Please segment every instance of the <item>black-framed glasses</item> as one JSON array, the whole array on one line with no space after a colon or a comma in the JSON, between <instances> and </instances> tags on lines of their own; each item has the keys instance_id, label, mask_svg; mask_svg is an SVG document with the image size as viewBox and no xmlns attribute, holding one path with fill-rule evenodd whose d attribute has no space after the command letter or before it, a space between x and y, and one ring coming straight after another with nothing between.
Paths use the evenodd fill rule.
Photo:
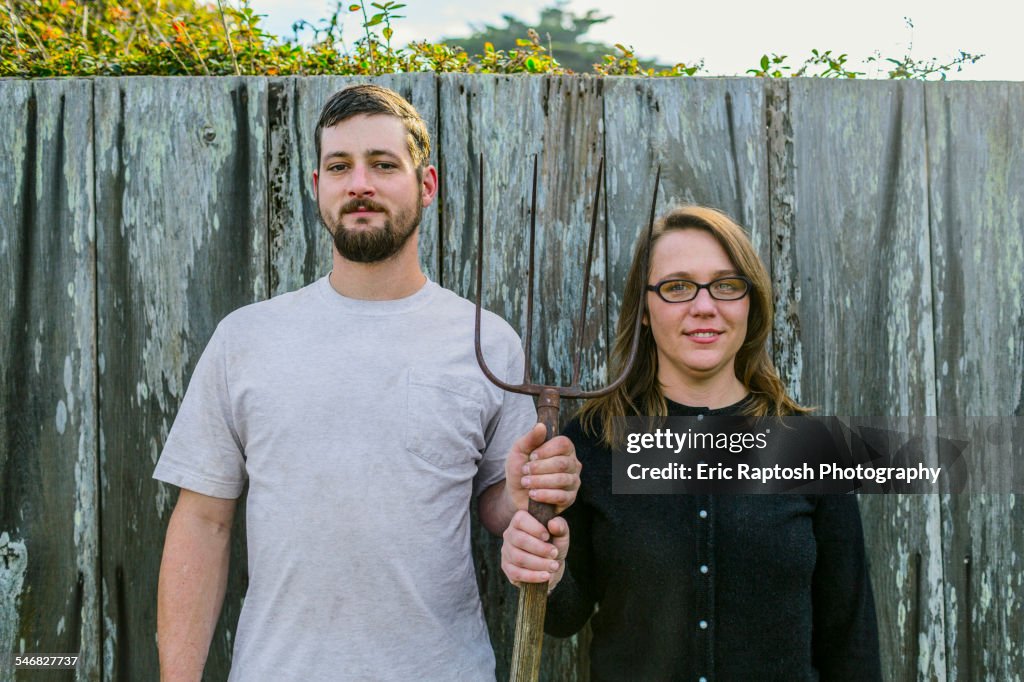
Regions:
<instances>
[{"instance_id":1,"label":"black-framed glasses","mask_svg":"<svg viewBox=\"0 0 1024 682\"><path fill-rule=\"evenodd\" d=\"M706 289L713 299L721 301L730 301L742 299L749 293L752 287L752 283L748 278L738 275L719 278L704 284L684 279L667 279L646 287L647 291L653 291L663 300L669 303L687 302L695 299L701 289Z\"/></svg>"}]
</instances>

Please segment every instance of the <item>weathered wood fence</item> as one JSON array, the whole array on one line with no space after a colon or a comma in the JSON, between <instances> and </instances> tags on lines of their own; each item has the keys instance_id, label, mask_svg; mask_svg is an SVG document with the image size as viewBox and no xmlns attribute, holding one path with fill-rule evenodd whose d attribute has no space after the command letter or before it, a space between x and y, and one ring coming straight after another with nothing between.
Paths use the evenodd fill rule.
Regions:
<instances>
[{"instance_id":1,"label":"weathered wood fence","mask_svg":"<svg viewBox=\"0 0 1024 682\"><path fill-rule=\"evenodd\" d=\"M600 381L632 244L643 222L656 164L663 164L661 206L687 201L721 207L750 229L773 274L778 305L773 341L776 362L795 394L827 415L1022 415L1024 407L1024 83L927 83L422 75L379 78L412 99L431 127L442 184L438 207L425 215L422 261L432 278L466 296L472 293L477 155L487 158L487 305L522 329L531 155L540 157L541 284L544 301L577 301L587 212L599 157L607 158L608 221L600 245L586 359L592 381ZM155 680L155 596L163 533L177 493L150 476L196 361L219 318L241 305L299 287L327 272L330 247L311 198L312 132L322 101L353 79L327 78L137 78L0 82L0 364L0 680L14 680L10 652L82 652L81 680ZM1024 507L1012 496L894 496L862 498L888 680L1020 680L1024 674ZM495 540L476 530L480 583L499 662L499 679L507 670L514 596L498 569ZM226 608L213 643L206 679L225 678L246 575L242 527L238 527ZM536 339L537 372L556 379L567 366L572 306ZM546 642L545 675L548 680L586 680L581 640ZM67 675L34 671L17 679L67 679Z\"/></svg>"}]
</instances>

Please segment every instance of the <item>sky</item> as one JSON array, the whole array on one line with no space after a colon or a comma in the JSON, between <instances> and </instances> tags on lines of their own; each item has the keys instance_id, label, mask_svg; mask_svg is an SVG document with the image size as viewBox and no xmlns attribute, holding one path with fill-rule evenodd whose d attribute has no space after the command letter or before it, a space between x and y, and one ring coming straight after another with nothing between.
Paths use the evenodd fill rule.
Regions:
<instances>
[{"instance_id":1,"label":"sky","mask_svg":"<svg viewBox=\"0 0 1024 682\"><path fill-rule=\"evenodd\" d=\"M640 58L655 58L664 64L705 62L704 75L744 75L766 52L789 56L789 63L801 64L813 48L848 54L852 65L868 77L885 77L879 66L862 61L878 51L884 57L900 58L908 52L916 59L949 61L961 51L985 55L980 61L948 76L951 80L1024 80L1024 3L1019 0L875 0L776 0L684 3L661 0L569 0L566 8L581 15L591 8L614 18L587 33L589 39L632 46ZM414 40L469 34L468 24L502 24L501 16L509 13L529 23L537 20L541 8L554 4L554 0L405 0L404 18L395 21L393 42L401 44ZM291 24L300 18L313 22L329 15L334 3L325 0L250 0L251 8L265 16L264 27L282 37L292 36ZM361 32L361 13L346 14L345 38L354 41Z\"/></svg>"}]
</instances>

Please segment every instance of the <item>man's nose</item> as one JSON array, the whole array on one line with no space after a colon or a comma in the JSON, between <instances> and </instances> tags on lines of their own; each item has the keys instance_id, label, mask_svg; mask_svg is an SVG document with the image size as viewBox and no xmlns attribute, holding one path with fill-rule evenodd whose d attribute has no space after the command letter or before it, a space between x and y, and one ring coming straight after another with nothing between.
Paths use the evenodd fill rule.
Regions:
<instances>
[{"instance_id":1,"label":"man's nose","mask_svg":"<svg viewBox=\"0 0 1024 682\"><path fill-rule=\"evenodd\" d=\"M370 176L367 168L361 165L357 165L351 169L349 176L349 194L352 196L368 196L373 195L374 191Z\"/></svg>"}]
</instances>

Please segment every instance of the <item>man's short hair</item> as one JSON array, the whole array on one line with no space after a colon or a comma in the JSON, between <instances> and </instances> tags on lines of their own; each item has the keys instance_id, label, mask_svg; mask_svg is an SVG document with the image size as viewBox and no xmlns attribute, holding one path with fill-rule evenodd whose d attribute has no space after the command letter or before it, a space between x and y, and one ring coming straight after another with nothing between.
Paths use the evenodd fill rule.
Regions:
<instances>
[{"instance_id":1,"label":"man's short hair","mask_svg":"<svg viewBox=\"0 0 1024 682\"><path fill-rule=\"evenodd\" d=\"M392 90L371 84L363 84L348 87L332 95L322 109L315 131L315 143L318 166L321 158L321 145L322 129L330 127L357 115L392 115L401 120L407 132L407 146L415 167L420 170L426 165L430 152L430 139L425 123L416 110L406 99Z\"/></svg>"}]
</instances>

